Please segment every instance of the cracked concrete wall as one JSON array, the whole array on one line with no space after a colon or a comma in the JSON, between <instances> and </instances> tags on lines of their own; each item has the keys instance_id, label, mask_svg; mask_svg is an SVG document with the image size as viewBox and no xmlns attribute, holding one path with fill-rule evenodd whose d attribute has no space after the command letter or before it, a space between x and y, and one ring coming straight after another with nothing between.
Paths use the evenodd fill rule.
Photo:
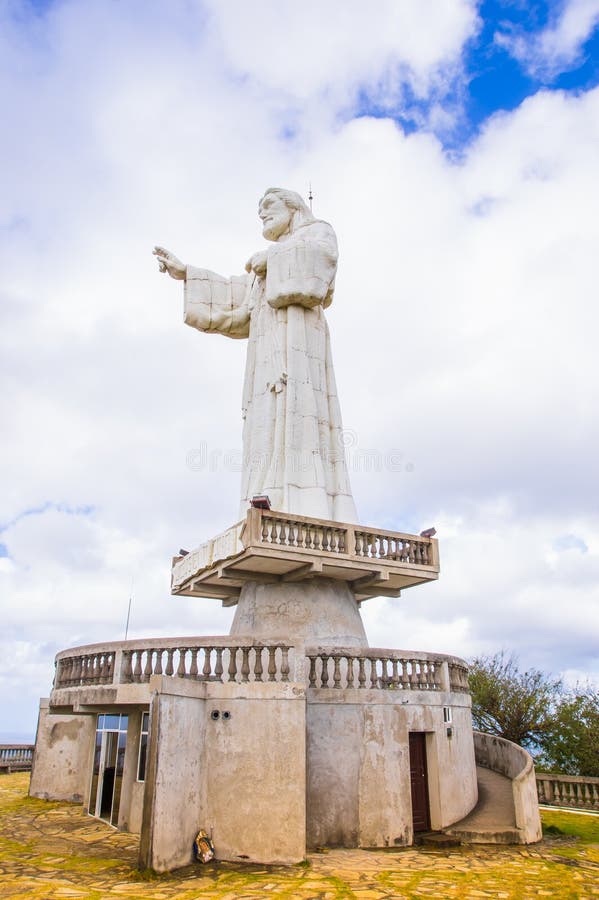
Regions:
<instances>
[{"instance_id":1,"label":"cracked concrete wall","mask_svg":"<svg viewBox=\"0 0 599 900\"><path fill-rule=\"evenodd\" d=\"M80 802L86 805L88 800L87 794L92 760L96 723L96 715L50 714L47 700L41 699L30 787L30 796L46 799Z\"/></svg>"}]
</instances>

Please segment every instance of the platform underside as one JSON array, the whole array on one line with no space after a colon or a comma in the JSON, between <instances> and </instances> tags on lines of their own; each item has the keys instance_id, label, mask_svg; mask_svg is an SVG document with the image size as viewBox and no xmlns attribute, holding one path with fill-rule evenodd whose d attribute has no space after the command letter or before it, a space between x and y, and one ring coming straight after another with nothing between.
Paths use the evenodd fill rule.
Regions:
<instances>
[{"instance_id":1,"label":"platform underside","mask_svg":"<svg viewBox=\"0 0 599 900\"><path fill-rule=\"evenodd\" d=\"M249 582L272 583L290 583L322 578L346 583L358 602L375 596L398 597L403 589L437 579L439 572L437 541L433 539L393 532L367 529L351 525L252 509L246 519L215 540L212 548L209 543L183 557L176 557L173 562L172 593L178 595L218 598L226 607L237 604L242 587Z\"/></svg>"}]
</instances>

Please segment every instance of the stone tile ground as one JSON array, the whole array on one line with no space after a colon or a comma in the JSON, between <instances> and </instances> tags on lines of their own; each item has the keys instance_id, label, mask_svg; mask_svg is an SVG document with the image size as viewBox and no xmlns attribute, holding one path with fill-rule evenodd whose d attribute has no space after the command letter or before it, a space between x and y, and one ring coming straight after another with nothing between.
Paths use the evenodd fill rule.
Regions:
<instances>
[{"instance_id":1,"label":"stone tile ground","mask_svg":"<svg viewBox=\"0 0 599 900\"><path fill-rule=\"evenodd\" d=\"M0 900L49 900L53 898L89 898L95 900L249 900L267 897L282 900L409 900L413 898L523 900L547 897L559 900L594 900L599 897L599 817L543 812L544 822L571 833L551 835L534 848L490 847L435 849L408 848L390 851L337 850L311 855L306 864L290 868L213 863L206 866L190 866L171 875L156 876L136 870L137 838L116 831L84 814L79 806L28 799L28 774L0 775Z\"/></svg>"}]
</instances>

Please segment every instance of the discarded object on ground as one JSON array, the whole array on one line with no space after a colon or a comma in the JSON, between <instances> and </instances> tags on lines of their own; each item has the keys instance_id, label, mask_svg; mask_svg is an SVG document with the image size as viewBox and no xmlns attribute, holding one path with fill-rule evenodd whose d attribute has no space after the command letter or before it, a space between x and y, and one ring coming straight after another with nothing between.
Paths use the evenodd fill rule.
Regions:
<instances>
[{"instance_id":1,"label":"discarded object on ground","mask_svg":"<svg viewBox=\"0 0 599 900\"><path fill-rule=\"evenodd\" d=\"M211 839L204 829L200 829L194 841L193 845L194 855L197 860L203 863L206 863L214 859L215 855L214 846Z\"/></svg>"}]
</instances>

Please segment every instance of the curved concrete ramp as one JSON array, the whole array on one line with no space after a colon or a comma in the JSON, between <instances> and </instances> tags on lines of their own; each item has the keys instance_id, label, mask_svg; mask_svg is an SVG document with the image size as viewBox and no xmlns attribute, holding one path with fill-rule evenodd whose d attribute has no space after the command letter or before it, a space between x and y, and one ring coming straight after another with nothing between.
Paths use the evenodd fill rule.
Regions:
<instances>
[{"instance_id":1,"label":"curved concrete ramp","mask_svg":"<svg viewBox=\"0 0 599 900\"><path fill-rule=\"evenodd\" d=\"M510 844L521 843L521 838L517 827L511 778L477 765L477 777L479 796L476 806L465 818L444 830L446 834L459 838L463 843L477 843Z\"/></svg>"}]
</instances>

